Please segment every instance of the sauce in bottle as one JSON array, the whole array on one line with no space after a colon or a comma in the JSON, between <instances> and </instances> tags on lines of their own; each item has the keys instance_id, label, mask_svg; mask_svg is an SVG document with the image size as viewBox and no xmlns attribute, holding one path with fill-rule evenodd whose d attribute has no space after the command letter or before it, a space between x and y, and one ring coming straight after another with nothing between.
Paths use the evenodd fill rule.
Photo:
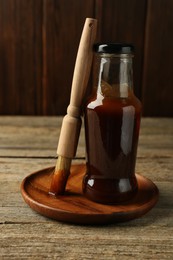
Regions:
<instances>
[{"instance_id":1,"label":"sauce in bottle","mask_svg":"<svg viewBox=\"0 0 173 260\"><path fill-rule=\"evenodd\" d=\"M133 94L132 66L133 46L125 44L98 44L94 46L96 52L93 70L94 71L93 78L94 87L91 95L87 102L84 116L85 124L87 171L83 181L83 191L86 197L97 202L107 204L116 203L130 199L134 196L137 190L137 181L135 175L135 167L140 124L141 108L141 103Z\"/></svg>"}]
</instances>

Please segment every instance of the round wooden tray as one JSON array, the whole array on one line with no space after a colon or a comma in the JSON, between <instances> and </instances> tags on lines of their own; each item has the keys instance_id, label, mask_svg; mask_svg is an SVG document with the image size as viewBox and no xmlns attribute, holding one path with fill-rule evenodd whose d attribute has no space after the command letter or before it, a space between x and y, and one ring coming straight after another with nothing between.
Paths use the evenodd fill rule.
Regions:
<instances>
[{"instance_id":1,"label":"round wooden tray","mask_svg":"<svg viewBox=\"0 0 173 260\"><path fill-rule=\"evenodd\" d=\"M101 224L121 222L133 219L141 216L148 212L156 203L158 199L159 191L153 182L146 178L140 175L136 175L138 183L138 192L134 198L124 203L116 205L105 205L96 203L85 198L82 193L82 179L85 173L85 164L79 165L72 165L71 170L71 174L68 181L65 194L57 197L53 196L49 194L49 189L54 168L54 167L43 169L28 176L24 179L21 185L21 193L26 203L34 210L47 217L60 221L79 224Z\"/></svg>"}]
</instances>

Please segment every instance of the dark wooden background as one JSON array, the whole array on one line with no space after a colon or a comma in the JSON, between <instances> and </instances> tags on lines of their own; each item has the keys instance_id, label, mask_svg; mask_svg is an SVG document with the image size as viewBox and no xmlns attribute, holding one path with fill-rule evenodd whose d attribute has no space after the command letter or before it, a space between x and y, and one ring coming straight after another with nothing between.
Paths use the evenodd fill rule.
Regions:
<instances>
[{"instance_id":1,"label":"dark wooden background","mask_svg":"<svg viewBox=\"0 0 173 260\"><path fill-rule=\"evenodd\" d=\"M143 102L143 116L173 116L173 0L132 0L0 0L0 114L19 115L60 115L65 114L69 100L72 76L78 46L84 22L86 17L94 17L98 19L99 24L97 41L118 41L132 42L136 47L136 52L134 64L134 71L135 93Z\"/></svg>"}]
</instances>

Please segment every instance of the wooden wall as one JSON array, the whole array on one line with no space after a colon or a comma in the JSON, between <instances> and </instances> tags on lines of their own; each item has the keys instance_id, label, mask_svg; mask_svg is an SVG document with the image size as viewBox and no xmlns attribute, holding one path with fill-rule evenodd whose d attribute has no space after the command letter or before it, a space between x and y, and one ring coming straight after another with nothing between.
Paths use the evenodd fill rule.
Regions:
<instances>
[{"instance_id":1,"label":"wooden wall","mask_svg":"<svg viewBox=\"0 0 173 260\"><path fill-rule=\"evenodd\" d=\"M119 41L132 42L136 47L136 52L134 66L135 93L143 102L143 116L173 116L173 82L172 78L173 72L173 0L137 0L0 0L0 114L41 115L60 115L65 113L69 100L72 77L76 54L84 22L86 17L94 17L98 19L99 24L97 41Z\"/></svg>"}]
</instances>

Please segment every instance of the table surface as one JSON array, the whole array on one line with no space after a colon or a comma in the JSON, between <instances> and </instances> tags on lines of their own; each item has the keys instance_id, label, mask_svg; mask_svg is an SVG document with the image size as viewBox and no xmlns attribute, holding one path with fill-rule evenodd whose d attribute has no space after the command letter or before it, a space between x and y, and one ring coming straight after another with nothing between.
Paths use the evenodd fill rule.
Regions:
<instances>
[{"instance_id":1,"label":"table surface","mask_svg":"<svg viewBox=\"0 0 173 260\"><path fill-rule=\"evenodd\" d=\"M0 116L0 225L0 259L107 259L173 259L173 119L169 118L142 118L137 160L136 168L136 172L152 180L158 187L160 191L159 201L153 209L142 217L125 223L102 226L87 226L67 224L55 221L42 216L33 211L23 200L20 191L20 185L23 178L33 172L50 166L54 166L56 162L56 151L62 118L54 117L22 117ZM85 156L85 152L84 131L82 130L76 159L72 162L77 163L84 162Z\"/></svg>"}]
</instances>

